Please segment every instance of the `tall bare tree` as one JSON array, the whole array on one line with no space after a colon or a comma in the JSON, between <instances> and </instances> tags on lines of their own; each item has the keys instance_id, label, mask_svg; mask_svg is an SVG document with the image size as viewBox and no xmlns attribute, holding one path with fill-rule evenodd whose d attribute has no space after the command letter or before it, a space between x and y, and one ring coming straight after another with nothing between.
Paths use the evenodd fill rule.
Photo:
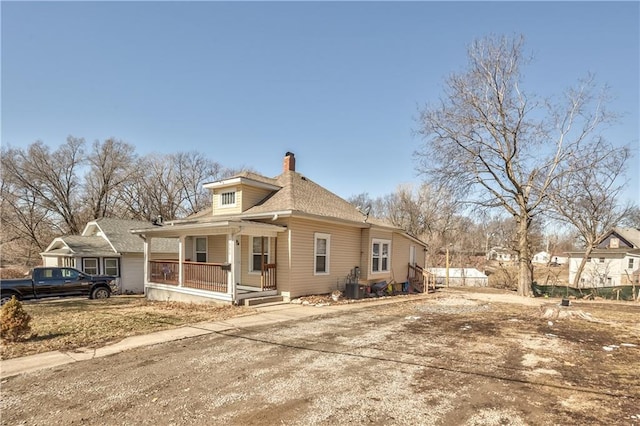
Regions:
<instances>
[{"instance_id":1,"label":"tall bare tree","mask_svg":"<svg viewBox=\"0 0 640 426\"><path fill-rule=\"evenodd\" d=\"M197 212L209 206L211 202L211 194L209 190L203 189L202 184L220 178L225 171L220 164L204 156L202 153L193 151L189 152L181 152L174 155L173 160L177 171L176 175L178 182L182 189L183 196L183 200L182 204L183 208L182 215L188 215Z\"/></svg>"},{"instance_id":2,"label":"tall bare tree","mask_svg":"<svg viewBox=\"0 0 640 426\"><path fill-rule=\"evenodd\" d=\"M615 147L600 139L593 146L588 155L576 154L564 165L569 171L563 174L553 183L549 196L551 215L568 224L576 230L584 246L585 252L574 279L573 286L578 286L588 258L599 242L613 227L619 225L633 210L631 203L621 204L620 196L626 185L623 177L631 153L628 147Z\"/></svg>"},{"instance_id":3,"label":"tall bare tree","mask_svg":"<svg viewBox=\"0 0 640 426\"><path fill-rule=\"evenodd\" d=\"M533 276L529 232L534 219L547 198L552 182L567 170L561 166L572 156L589 152L588 145L600 127L609 117L603 107L607 97L594 95L595 87L591 79L579 82L578 87L567 91L561 103L543 102L527 95L521 85L521 66L526 63L523 53L524 38L488 37L474 41L468 50L468 70L450 76L446 81L443 96L439 103L426 106L421 112L418 132L424 137L425 145L416 153L419 161L418 171L432 181L443 182L468 189L467 199L485 207L502 209L515 220L519 255L518 294L529 295Z\"/></svg>"},{"instance_id":4,"label":"tall bare tree","mask_svg":"<svg viewBox=\"0 0 640 426\"><path fill-rule=\"evenodd\" d=\"M13 182L17 191L15 195L28 195L29 200L23 200L28 203L32 201L52 214L52 222L57 224L58 228L64 232L77 233L81 230L86 216L81 200L81 181L78 172L84 160L83 156L84 140L69 136L65 144L53 151L41 141L31 144L26 150L20 149L11 149L3 150L2 157L3 179L8 179Z\"/></svg>"},{"instance_id":5,"label":"tall bare tree","mask_svg":"<svg viewBox=\"0 0 640 426\"><path fill-rule=\"evenodd\" d=\"M103 142L95 141L90 152L87 156L88 169L85 175L84 186L84 194L87 206L90 210L92 219L120 215L123 211L121 192L122 187L135 176L136 171L134 167L136 158L135 149L132 145L111 137Z\"/></svg>"}]
</instances>

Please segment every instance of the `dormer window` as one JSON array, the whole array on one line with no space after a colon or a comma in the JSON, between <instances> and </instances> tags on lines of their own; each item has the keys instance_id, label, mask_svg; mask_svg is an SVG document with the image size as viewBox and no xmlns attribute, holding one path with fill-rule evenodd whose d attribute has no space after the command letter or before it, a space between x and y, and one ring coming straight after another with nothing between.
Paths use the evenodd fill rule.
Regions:
<instances>
[{"instance_id":1,"label":"dormer window","mask_svg":"<svg viewBox=\"0 0 640 426\"><path fill-rule=\"evenodd\" d=\"M232 207L236 205L236 191L234 190L235 191L230 191L221 193L220 196L220 206L223 207Z\"/></svg>"}]
</instances>

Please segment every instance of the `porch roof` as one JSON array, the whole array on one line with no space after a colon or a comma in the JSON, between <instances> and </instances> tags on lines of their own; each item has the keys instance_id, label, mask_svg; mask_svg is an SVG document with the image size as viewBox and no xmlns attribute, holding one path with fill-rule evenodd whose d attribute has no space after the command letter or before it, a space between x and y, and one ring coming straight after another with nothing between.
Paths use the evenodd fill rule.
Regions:
<instances>
[{"instance_id":1,"label":"porch roof","mask_svg":"<svg viewBox=\"0 0 640 426\"><path fill-rule=\"evenodd\" d=\"M223 235L227 234L244 235L254 235L275 237L278 233L286 231L287 227L276 225L253 221L236 219L229 219L225 220L200 222L168 224L164 226L131 230L133 234L156 237L177 237L189 235L193 235L194 231L197 231L198 235Z\"/></svg>"}]
</instances>

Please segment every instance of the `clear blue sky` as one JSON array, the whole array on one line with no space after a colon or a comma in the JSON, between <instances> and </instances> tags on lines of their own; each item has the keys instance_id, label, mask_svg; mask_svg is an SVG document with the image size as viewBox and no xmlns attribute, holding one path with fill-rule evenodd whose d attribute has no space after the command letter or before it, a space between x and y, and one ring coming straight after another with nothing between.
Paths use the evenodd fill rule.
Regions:
<instances>
[{"instance_id":1,"label":"clear blue sky","mask_svg":"<svg viewBox=\"0 0 640 426\"><path fill-rule=\"evenodd\" d=\"M54 148L71 135L91 141L115 137L135 145L139 154L197 150L228 167L249 166L270 177L280 174L285 151L295 152L298 171L344 198L365 192L374 197L392 192L400 183L417 182L412 154L422 142L414 134L418 106L439 99L446 75L465 68L467 46L475 39L491 34L525 35L526 49L534 55L534 61L525 71L525 90L542 95L557 93L591 72L599 82L610 86L616 101L609 108L623 114L621 122L606 133L611 141L639 146L640 7L638 2L140 2L2 2L2 143L20 148L40 139ZM636 150L629 197L638 200L638 154Z\"/></svg>"}]
</instances>

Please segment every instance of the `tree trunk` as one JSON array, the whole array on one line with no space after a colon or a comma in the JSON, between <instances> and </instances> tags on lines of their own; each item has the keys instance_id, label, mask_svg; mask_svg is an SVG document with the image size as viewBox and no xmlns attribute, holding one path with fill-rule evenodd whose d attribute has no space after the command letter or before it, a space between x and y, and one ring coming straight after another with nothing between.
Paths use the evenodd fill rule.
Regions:
<instances>
[{"instance_id":1,"label":"tree trunk","mask_svg":"<svg viewBox=\"0 0 640 426\"><path fill-rule=\"evenodd\" d=\"M579 283L583 272L589 257L593 251L593 247L589 246L585 252L585 253L576 272L576 275L575 275L573 284L574 288L580 288Z\"/></svg>"},{"instance_id":2,"label":"tree trunk","mask_svg":"<svg viewBox=\"0 0 640 426\"><path fill-rule=\"evenodd\" d=\"M518 231L518 238L519 256L518 260L519 264L518 279L518 294L522 296L529 296L531 291L531 286L533 279L533 275L528 236L529 228L531 221L526 212L524 216L517 219Z\"/></svg>"}]
</instances>

